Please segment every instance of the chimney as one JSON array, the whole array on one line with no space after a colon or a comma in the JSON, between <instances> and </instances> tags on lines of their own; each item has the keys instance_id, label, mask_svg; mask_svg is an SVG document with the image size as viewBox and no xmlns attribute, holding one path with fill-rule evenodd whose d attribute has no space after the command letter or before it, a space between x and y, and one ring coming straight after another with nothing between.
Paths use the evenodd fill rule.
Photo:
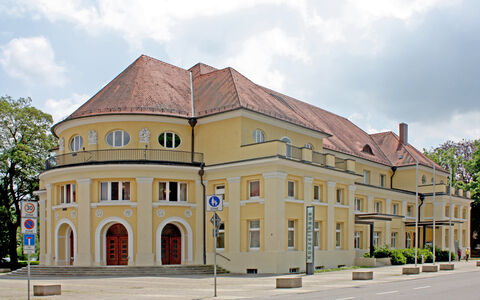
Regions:
<instances>
[{"instance_id":1,"label":"chimney","mask_svg":"<svg viewBox=\"0 0 480 300\"><path fill-rule=\"evenodd\" d=\"M399 140L400 144L408 144L408 124L404 123L400 123L399 126Z\"/></svg>"}]
</instances>

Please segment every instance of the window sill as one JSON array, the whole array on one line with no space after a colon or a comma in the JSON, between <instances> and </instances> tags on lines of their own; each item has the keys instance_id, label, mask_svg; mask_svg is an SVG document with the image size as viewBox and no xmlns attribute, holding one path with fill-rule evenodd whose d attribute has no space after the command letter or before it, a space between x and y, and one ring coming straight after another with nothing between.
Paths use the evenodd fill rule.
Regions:
<instances>
[{"instance_id":1,"label":"window sill","mask_svg":"<svg viewBox=\"0 0 480 300\"><path fill-rule=\"evenodd\" d=\"M340 204L336 204L333 206L341 208L349 208L349 206L348 205Z\"/></svg>"},{"instance_id":2,"label":"window sill","mask_svg":"<svg viewBox=\"0 0 480 300\"><path fill-rule=\"evenodd\" d=\"M103 201L95 203L91 203L90 206L94 208L98 207L99 206L128 206L135 207L139 204L136 202L132 202L128 200L110 200L106 201Z\"/></svg>"},{"instance_id":3,"label":"window sill","mask_svg":"<svg viewBox=\"0 0 480 300\"><path fill-rule=\"evenodd\" d=\"M52 210L73 207L77 208L78 206L78 204L76 203L65 203L63 204L52 206Z\"/></svg>"},{"instance_id":4,"label":"window sill","mask_svg":"<svg viewBox=\"0 0 480 300\"><path fill-rule=\"evenodd\" d=\"M196 204L183 201L170 201L160 200L156 202L154 202L152 203L152 207L167 206L171 206L188 207L196 207Z\"/></svg>"},{"instance_id":5,"label":"window sill","mask_svg":"<svg viewBox=\"0 0 480 300\"><path fill-rule=\"evenodd\" d=\"M303 204L304 202L304 200L302 200L291 198L287 198L283 201L290 203L299 203Z\"/></svg>"},{"instance_id":6,"label":"window sill","mask_svg":"<svg viewBox=\"0 0 480 300\"><path fill-rule=\"evenodd\" d=\"M328 203L324 202L314 201L313 200L312 205L324 206L328 206Z\"/></svg>"},{"instance_id":7,"label":"window sill","mask_svg":"<svg viewBox=\"0 0 480 300\"><path fill-rule=\"evenodd\" d=\"M249 248L249 252L259 252L260 250L260 248Z\"/></svg>"},{"instance_id":8,"label":"window sill","mask_svg":"<svg viewBox=\"0 0 480 300\"><path fill-rule=\"evenodd\" d=\"M241 206L245 206L246 204L250 204L255 203L264 204L264 199L260 198L251 198L248 200L241 200L240 203Z\"/></svg>"}]
</instances>

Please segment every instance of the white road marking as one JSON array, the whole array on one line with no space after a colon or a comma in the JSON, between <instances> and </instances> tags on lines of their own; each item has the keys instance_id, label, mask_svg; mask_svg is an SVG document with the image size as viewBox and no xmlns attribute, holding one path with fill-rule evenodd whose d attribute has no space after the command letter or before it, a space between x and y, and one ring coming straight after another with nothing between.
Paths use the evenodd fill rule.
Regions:
<instances>
[{"instance_id":1,"label":"white road marking","mask_svg":"<svg viewBox=\"0 0 480 300\"><path fill-rule=\"evenodd\" d=\"M429 286L424 286L413 288L415 290L423 289L432 287L428 285Z\"/></svg>"},{"instance_id":2,"label":"white road marking","mask_svg":"<svg viewBox=\"0 0 480 300\"><path fill-rule=\"evenodd\" d=\"M335 300L346 300L355 299L355 297L347 297L345 298L340 298Z\"/></svg>"},{"instance_id":3,"label":"white road marking","mask_svg":"<svg viewBox=\"0 0 480 300\"><path fill-rule=\"evenodd\" d=\"M389 294L398 293L398 291L389 291L385 292L375 293L378 295L382 295Z\"/></svg>"}]
</instances>

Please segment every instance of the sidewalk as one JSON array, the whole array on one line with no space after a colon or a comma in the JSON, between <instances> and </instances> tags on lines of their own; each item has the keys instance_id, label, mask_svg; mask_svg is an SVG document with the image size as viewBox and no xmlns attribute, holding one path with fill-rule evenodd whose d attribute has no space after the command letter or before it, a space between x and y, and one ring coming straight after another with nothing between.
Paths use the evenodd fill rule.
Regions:
<instances>
[{"instance_id":1,"label":"sidewalk","mask_svg":"<svg viewBox=\"0 0 480 300\"><path fill-rule=\"evenodd\" d=\"M451 273L479 271L480 267L476 268L476 261L466 262L455 262L455 271L440 271L436 273L422 273L418 275L402 275L402 266L394 266L360 269L363 271L374 270L374 280L368 281L352 281L352 272L357 270L347 270L322 273L310 276L303 276L303 287L292 289L275 289L275 278L280 276L221 275L217 279L217 298L213 298L213 276L144 277L116 278L87 278L32 280L32 292L34 284L62 284L62 296L42 297L32 297L32 299L238 299L265 296L304 293L335 288L369 285L377 283L440 276L446 276ZM0 299L27 299L27 279L8 279L0 274Z\"/></svg>"}]
</instances>

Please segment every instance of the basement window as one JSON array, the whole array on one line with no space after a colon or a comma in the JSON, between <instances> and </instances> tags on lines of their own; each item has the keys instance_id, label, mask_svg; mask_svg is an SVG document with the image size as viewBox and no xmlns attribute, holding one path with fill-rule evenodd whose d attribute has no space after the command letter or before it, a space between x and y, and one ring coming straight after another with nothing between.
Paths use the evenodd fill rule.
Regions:
<instances>
[{"instance_id":1,"label":"basement window","mask_svg":"<svg viewBox=\"0 0 480 300\"><path fill-rule=\"evenodd\" d=\"M250 269L246 269L246 274L258 274L258 269L253 269L254 268Z\"/></svg>"},{"instance_id":2,"label":"basement window","mask_svg":"<svg viewBox=\"0 0 480 300\"><path fill-rule=\"evenodd\" d=\"M289 273L294 273L295 274L299 273L299 269L300 271L299 267L294 267L296 268L291 268L289 269Z\"/></svg>"}]
</instances>

